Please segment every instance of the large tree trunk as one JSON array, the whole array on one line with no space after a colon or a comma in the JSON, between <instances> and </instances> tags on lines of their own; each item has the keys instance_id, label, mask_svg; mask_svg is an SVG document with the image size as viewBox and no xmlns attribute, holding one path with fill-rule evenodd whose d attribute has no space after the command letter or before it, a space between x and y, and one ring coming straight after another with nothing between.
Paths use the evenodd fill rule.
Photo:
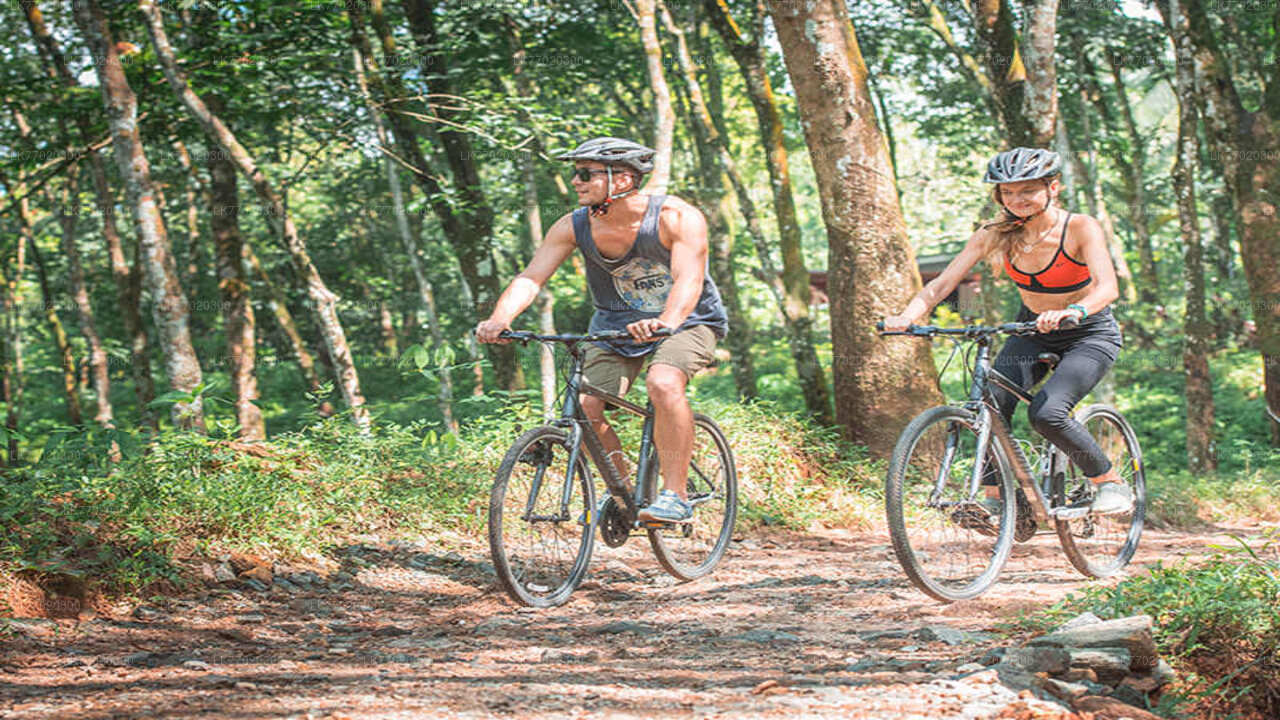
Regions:
<instances>
[{"instance_id":1,"label":"large tree trunk","mask_svg":"<svg viewBox=\"0 0 1280 720\"><path fill-rule=\"evenodd\" d=\"M177 391L192 392L203 380L202 372L191 341L187 300L179 283L167 233L156 204L155 193L137 122L137 100L127 81L106 19L95 0L74 0L75 17L91 51L114 141L113 151L132 209L136 231L141 244L145 281L153 302L153 320L158 330L170 386ZM197 396L191 403L179 402L174 404L171 415L173 422L180 427L204 431L202 399Z\"/></svg>"},{"instance_id":2,"label":"large tree trunk","mask_svg":"<svg viewBox=\"0 0 1280 720\"><path fill-rule=\"evenodd\" d=\"M438 174L428 161L419 144L419 133L412 118L414 114L400 108L417 94L408 91L398 77L391 73L370 73L369 80L376 91L374 95L386 115L399 155L393 158L409 170L430 204L441 225L443 233L453 246L467 293L466 304L473 316L488 314L501 291L491 244L491 211L480 195L482 206L473 210L454 211L437 179ZM515 349L512 345L490 344L484 349L493 365L498 385L504 389L521 389L524 383ZM378 35L385 65L392 68L399 65L394 37L384 15L381 0L370 0L368 5L372 23ZM353 46L369 59L374 57L364 30L363 3L349 3L347 7L351 28ZM461 192L467 187L466 163L471 163L474 174L474 154L458 145L450 156L451 161L462 166L462 177L456 178ZM429 59L432 69L444 73L444 60L436 52ZM483 375L477 362L477 392L483 392ZM433 32L421 31L414 35L426 35L427 46L434 47ZM472 338L468 346L474 357L479 357L479 348ZM425 11L426 19L417 22L424 26L432 15ZM477 178L474 192L480 192Z\"/></svg>"},{"instance_id":3,"label":"large tree trunk","mask_svg":"<svg viewBox=\"0 0 1280 720\"><path fill-rule=\"evenodd\" d=\"M655 136L654 140L656 153L653 168L645 187L646 191L655 194L665 194L669 185L672 156L675 117L671 101L671 93L665 78L661 51L656 28L656 0L635 0L636 17L645 54L647 71L654 100Z\"/></svg>"},{"instance_id":4,"label":"large tree trunk","mask_svg":"<svg viewBox=\"0 0 1280 720\"><path fill-rule=\"evenodd\" d=\"M1272 63L1267 77L1261 107L1256 111L1247 111L1243 106L1228 64L1217 41L1200 0L1186 0L1182 8L1188 17L1188 31L1196 64L1205 79L1208 112L1205 119L1209 135L1218 146L1229 151L1220 155L1226 184L1233 194L1240 214L1239 230L1242 256L1263 363L1266 407L1272 420L1272 443L1280 446L1280 212L1280 164L1273 159L1280 156L1280 63ZM1280 5L1275 8L1275 24L1280 25Z\"/></svg>"},{"instance_id":5,"label":"large tree trunk","mask_svg":"<svg viewBox=\"0 0 1280 720\"><path fill-rule=\"evenodd\" d=\"M410 227L405 206L404 194L396 164L390 156L383 156L384 167L391 193L397 230L406 253L419 293L419 298L426 313L433 357L435 359L439 386L437 402L446 428L450 433L457 433L458 426L453 414L453 384L450 372L450 363L443 350L447 345L444 338L434 296L434 289L426 273L419 253L418 238ZM372 57L368 57L358 47L353 49L357 79L372 119L379 142L384 147L390 146L381 113L373 101L367 86L365 68L372 74L378 72Z\"/></svg>"},{"instance_id":6,"label":"large tree trunk","mask_svg":"<svg viewBox=\"0 0 1280 720\"><path fill-rule=\"evenodd\" d=\"M792 353L808 410L817 418L829 420L831 403L826 377L819 361L813 339L809 274L803 259L801 234L797 218L790 180L788 156L783 141L783 124L766 70L764 51L760 44L765 10L762 3L756 6L756 29L751 42L746 41L722 2L707 0L704 4L714 24L738 65L754 109L770 176L782 258L783 318L792 340ZM693 77L691 68L685 74Z\"/></svg>"},{"instance_id":7,"label":"large tree trunk","mask_svg":"<svg viewBox=\"0 0 1280 720\"><path fill-rule=\"evenodd\" d=\"M889 341L876 337L875 320L902 307L920 287L920 278L898 204L885 142L878 130L874 107L866 83L866 68L843 0L817 0L804 4L772 0L769 7L796 95L811 159L817 179L829 241L828 288L831 305L836 414L851 439L865 444L878 456L889 454L904 423L920 410L940 400L933 386L934 368L927 343Z\"/></svg>"},{"instance_id":8,"label":"large tree trunk","mask_svg":"<svg viewBox=\"0 0 1280 720\"><path fill-rule=\"evenodd\" d=\"M1205 282L1201 238L1196 207L1194 181L1197 152L1197 120L1193 57L1186 25L1186 17L1179 5L1179 0L1166 0L1169 6L1168 19L1176 56L1175 84L1179 105L1179 124L1176 161L1173 174L1184 253L1186 297L1184 359L1186 411L1186 447L1189 469L1200 474L1214 470L1217 464L1214 436L1214 406L1212 384L1207 358L1212 330L1205 312Z\"/></svg>"},{"instance_id":9,"label":"large tree trunk","mask_svg":"<svg viewBox=\"0 0 1280 720\"><path fill-rule=\"evenodd\" d=\"M130 370L141 424L156 430L157 418L150 405L155 397L154 382L151 374L149 340L141 318L138 293L134 291L136 268L131 269L126 260L114 213L115 198L109 186L101 154L90 148L87 158L99 212L102 218L102 230L116 287L118 307L130 346L131 357ZM68 68L60 48L45 24L36 0L25 0L22 5L31 32L41 50L41 56L51 77L58 79L68 88L78 88L79 84ZM81 142L87 146L91 143L90 118L77 113L74 118Z\"/></svg>"},{"instance_id":10,"label":"large tree trunk","mask_svg":"<svg viewBox=\"0 0 1280 720\"><path fill-rule=\"evenodd\" d=\"M305 285L314 315L335 370L336 379L351 412L353 422L361 432L368 432L370 420L356 369L336 307L338 298L327 286L310 258L305 242L299 234L282 200L255 161L226 125L191 88L187 80L177 67L173 50L168 41L160 13L153 0L139 0L138 5L147 20L147 27L165 77L173 91L191 115L202 127L209 139L230 155L230 160L247 178L273 218L278 220L284 241L299 277Z\"/></svg>"}]
</instances>

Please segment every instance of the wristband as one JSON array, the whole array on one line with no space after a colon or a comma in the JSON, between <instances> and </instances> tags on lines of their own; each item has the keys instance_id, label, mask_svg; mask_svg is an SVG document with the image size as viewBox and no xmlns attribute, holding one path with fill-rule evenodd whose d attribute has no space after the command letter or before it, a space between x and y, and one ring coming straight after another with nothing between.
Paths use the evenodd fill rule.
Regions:
<instances>
[{"instance_id":1,"label":"wristband","mask_svg":"<svg viewBox=\"0 0 1280 720\"><path fill-rule=\"evenodd\" d=\"M1069 305L1068 305L1066 309L1073 309L1078 310L1081 314L1080 320L1082 321L1088 317L1088 311L1082 304L1074 303Z\"/></svg>"}]
</instances>

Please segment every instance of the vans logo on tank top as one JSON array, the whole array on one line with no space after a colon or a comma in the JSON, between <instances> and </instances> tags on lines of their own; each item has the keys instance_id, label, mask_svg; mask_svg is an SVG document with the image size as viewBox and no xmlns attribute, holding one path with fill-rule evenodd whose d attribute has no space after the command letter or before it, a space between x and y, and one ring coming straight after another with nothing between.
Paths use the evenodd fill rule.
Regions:
<instances>
[{"instance_id":1,"label":"vans logo on tank top","mask_svg":"<svg viewBox=\"0 0 1280 720\"><path fill-rule=\"evenodd\" d=\"M636 257L624 265L611 271L614 288L618 295L631 309L649 312L660 312L664 309L673 281L667 266L655 260L644 257Z\"/></svg>"}]
</instances>

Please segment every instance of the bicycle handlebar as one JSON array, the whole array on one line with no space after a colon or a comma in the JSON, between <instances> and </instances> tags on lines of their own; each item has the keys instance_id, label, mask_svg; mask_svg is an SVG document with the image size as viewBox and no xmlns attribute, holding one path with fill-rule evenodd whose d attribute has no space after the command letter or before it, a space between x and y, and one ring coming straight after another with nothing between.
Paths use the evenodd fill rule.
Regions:
<instances>
[{"instance_id":1,"label":"bicycle handlebar","mask_svg":"<svg viewBox=\"0 0 1280 720\"><path fill-rule=\"evenodd\" d=\"M1038 334L1037 325L1035 321L1006 323L995 326L970 326L962 328L945 328L929 325L919 326L910 324L905 331L885 331L883 321L877 321L876 328L881 336L901 335L921 337L944 336L957 336L974 339L997 334L1022 335ZM1066 317L1059 322L1059 329L1069 329L1079 324L1074 318Z\"/></svg>"},{"instance_id":2,"label":"bicycle handlebar","mask_svg":"<svg viewBox=\"0 0 1280 720\"><path fill-rule=\"evenodd\" d=\"M534 341L545 342L561 342L565 343L603 341L634 340L631 334L625 331L609 331L591 334L550 334L546 335L523 331L504 330L499 334L499 338L524 342ZM664 338L672 335L673 331L669 329L658 329L651 334L655 338Z\"/></svg>"}]
</instances>

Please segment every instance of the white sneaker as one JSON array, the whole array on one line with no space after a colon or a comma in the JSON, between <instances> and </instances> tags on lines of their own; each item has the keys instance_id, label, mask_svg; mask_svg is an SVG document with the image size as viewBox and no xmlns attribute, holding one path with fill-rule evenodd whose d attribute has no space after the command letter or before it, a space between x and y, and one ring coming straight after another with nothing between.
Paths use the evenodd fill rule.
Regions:
<instances>
[{"instance_id":1,"label":"white sneaker","mask_svg":"<svg viewBox=\"0 0 1280 720\"><path fill-rule=\"evenodd\" d=\"M1131 488L1127 484L1120 482L1105 482L1098 485L1096 489L1096 494L1089 508L1091 513L1098 514L1116 514L1130 512L1134 506L1134 495Z\"/></svg>"}]
</instances>

